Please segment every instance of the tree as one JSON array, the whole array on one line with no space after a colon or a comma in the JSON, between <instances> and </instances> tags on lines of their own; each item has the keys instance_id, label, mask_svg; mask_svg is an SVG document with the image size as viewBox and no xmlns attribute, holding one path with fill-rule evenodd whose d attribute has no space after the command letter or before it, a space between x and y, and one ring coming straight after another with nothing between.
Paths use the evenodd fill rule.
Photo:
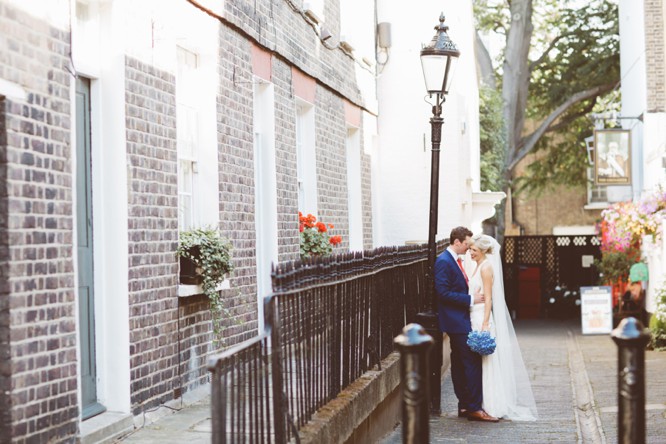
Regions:
<instances>
[{"instance_id":1,"label":"tree","mask_svg":"<svg viewBox=\"0 0 666 444\"><path fill-rule=\"evenodd\" d=\"M524 188L539 190L551 184L564 183L571 185L586 183L585 147L581 140L591 133L591 124L585 117L593 110L599 99L619 87L619 42L617 1L592 0L587 2L546 0L474 0L478 31L499 33L505 37L505 47L501 54L501 68L494 73L487 71L493 65L480 37L476 39L476 54L482 80L491 87L501 86L502 110L506 140L504 147L504 179L507 187L514 185L516 165L528 154L540 150L546 150L546 154L530 171L533 181L528 177L523 179ZM498 220L499 231L503 233L503 220ZM558 133L558 138L547 137Z\"/></svg>"}]
</instances>

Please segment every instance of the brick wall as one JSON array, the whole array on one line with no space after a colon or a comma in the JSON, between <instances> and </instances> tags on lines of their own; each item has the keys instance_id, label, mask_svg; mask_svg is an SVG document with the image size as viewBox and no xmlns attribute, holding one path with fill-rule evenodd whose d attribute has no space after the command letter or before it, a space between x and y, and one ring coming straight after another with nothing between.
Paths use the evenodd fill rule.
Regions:
<instances>
[{"instance_id":1,"label":"brick wall","mask_svg":"<svg viewBox=\"0 0 666 444\"><path fill-rule=\"evenodd\" d=\"M315 130L316 134L316 154L319 216L326 223L335 225L334 234L342 236L343 242L338 246L340 250L349 248L349 224L347 192L346 144L347 130L345 121L343 100L337 95L325 88L318 85L316 92Z\"/></svg>"},{"instance_id":2,"label":"brick wall","mask_svg":"<svg viewBox=\"0 0 666 444\"><path fill-rule=\"evenodd\" d=\"M226 320L225 345L230 345L254 336L257 330L256 275L256 231L254 215L254 170L252 125L253 117L252 99L253 95L252 72L250 56L250 42L236 31L222 27L220 35L220 83L218 93L218 125L219 149L218 153L220 190L220 225L222 233L232 241L234 266L232 289L222 292L230 317Z\"/></svg>"},{"instance_id":3,"label":"brick wall","mask_svg":"<svg viewBox=\"0 0 666 444\"><path fill-rule=\"evenodd\" d=\"M9 215L7 193L7 155L6 146L7 142L6 131L6 114L5 109L8 103L0 95L0 406L6 406L0 409L0 443L8 442L11 434L11 410L10 406L11 370L10 324L9 283L6 278L9 272L9 251L8 228L7 224Z\"/></svg>"},{"instance_id":4,"label":"brick wall","mask_svg":"<svg viewBox=\"0 0 666 444\"><path fill-rule=\"evenodd\" d=\"M295 122L296 111L295 98L292 92L292 73L291 66L281 59L273 57L273 75L272 79L275 86L276 110L276 158L278 201L278 235L279 261L299 259L298 202L297 166Z\"/></svg>"},{"instance_id":5,"label":"brick wall","mask_svg":"<svg viewBox=\"0 0 666 444\"><path fill-rule=\"evenodd\" d=\"M130 335L131 401L134 414L172 398L177 376L178 330L178 299L175 294L178 282L178 264L175 256L178 234L178 211L177 164L175 104L175 79L173 75L156 69L131 58L126 59L126 99L127 149L129 169L128 236Z\"/></svg>"},{"instance_id":6,"label":"brick wall","mask_svg":"<svg viewBox=\"0 0 666 444\"><path fill-rule=\"evenodd\" d=\"M226 18L268 49L279 53L281 57L315 79L320 83L356 104L362 106L363 101L355 81L349 81L356 78L355 73L354 61L338 49L331 50L322 48L311 26L296 12L289 7L289 2L275 2L271 0L258 0L254 2L225 2ZM332 31L335 35L339 35L339 2L325 2L326 27ZM295 5L300 6L297 0Z\"/></svg>"},{"instance_id":7,"label":"brick wall","mask_svg":"<svg viewBox=\"0 0 666 444\"><path fill-rule=\"evenodd\" d=\"M666 50L665 43L664 0L644 0L645 28L645 43L646 51L645 55L646 65L647 95L647 110L650 112L666 112Z\"/></svg>"},{"instance_id":8,"label":"brick wall","mask_svg":"<svg viewBox=\"0 0 666 444\"><path fill-rule=\"evenodd\" d=\"M0 366L0 384L12 391L3 399L0 436L4 443L12 436L13 442L74 442L78 423L75 297L73 263L72 173L70 137L70 87L72 79L65 69L69 64L69 34L0 2L0 47L3 51L0 78L22 86L28 94L25 103L4 99L0 169L0 216L4 248L0 248L0 300L0 335L4 336ZM11 415L12 426L7 425L7 415ZM7 325L11 332L7 343Z\"/></svg>"},{"instance_id":9,"label":"brick wall","mask_svg":"<svg viewBox=\"0 0 666 444\"><path fill-rule=\"evenodd\" d=\"M373 249L373 242L372 209L372 192L371 194L372 184L371 164L372 160L370 155L364 154L366 150L372 153L372 147L367 147L361 146L361 173L362 195L363 229L363 243L364 249Z\"/></svg>"},{"instance_id":10,"label":"brick wall","mask_svg":"<svg viewBox=\"0 0 666 444\"><path fill-rule=\"evenodd\" d=\"M600 216L600 210L587 210L583 208L587 203L587 189L583 187L572 187L559 186L546 190L538 196L532 196L525 193L519 194L513 194L513 221L524 228L524 235L551 235L554 226L567 226L594 225ZM521 176L532 161L536 160L535 155L529 155L518 164L516 176Z\"/></svg>"},{"instance_id":11,"label":"brick wall","mask_svg":"<svg viewBox=\"0 0 666 444\"><path fill-rule=\"evenodd\" d=\"M73 250L73 184L70 139L71 112L68 34L0 2L0 45L3 49L0 78L21 85L28 93L25 104L0 99L0 277L0 406L0 430L0 439L74 442L78 429L76 301ZM273 52L272 80L275 89L276 155L278 194L278 252L280 261L298 259L295 106L291 82L292 64L316 79L316 142L320 216L343 236L342 250L348 246L347 189L343 97L360 106L362 100L354 80L354 62L340 51L321 48L311 27L285 3L262 0L255 2L226 2L227 18L239 27L221 25L219 38L218 91L219 208L222 233L233 241L235 269L230 288L222 293L228 313L222 346L229 346L256 335L257 327L252 78L250 51L252 37ZM131 408L134 415L172 399L176 388L187 390L207 381L206 360L214 350L208 299L202 295L178 299L178 263L175 256L178 232L175 76L129 56L126 60L126 124L128 175L128 282L127 297L129 308ZM364 243L371 244L370 158L362 153ZM337 5L326 4L327 25L338 27Z\"/></svg>"}]
</instances>

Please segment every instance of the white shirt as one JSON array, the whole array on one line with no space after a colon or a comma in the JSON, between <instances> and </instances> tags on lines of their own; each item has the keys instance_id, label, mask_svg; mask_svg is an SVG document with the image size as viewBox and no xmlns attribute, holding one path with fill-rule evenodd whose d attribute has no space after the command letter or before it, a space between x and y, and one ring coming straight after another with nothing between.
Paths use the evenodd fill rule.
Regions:
<instances>
[{"instance_id":1,"label":"white shirt","mask_svg":"<svg viewBox=\"0 0 666 444\"><path fill-rule=\"evenodd\" d=\"M464 261L465 258L454 251L452 247L450 245L448 248L447 246L447 251L451 254L456 261L456 263L459 258ZM470 304L468 305L473 306L474 304L474 299L473 295L470 295Z\"/></svg>"}]
</instances>

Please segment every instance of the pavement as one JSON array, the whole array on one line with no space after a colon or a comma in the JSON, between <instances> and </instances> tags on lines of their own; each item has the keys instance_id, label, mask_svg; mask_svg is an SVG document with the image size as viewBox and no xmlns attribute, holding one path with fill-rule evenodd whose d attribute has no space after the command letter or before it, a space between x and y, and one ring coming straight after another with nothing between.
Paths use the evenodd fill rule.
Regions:
<instances>
[{"instance_id":1,"label":"pavement","mask_svg":"<svg viewBox=\"0 0 666 444\"><path fill-rule=\"evenodd\" d=\"M496 444L513 443L595 443L617 443L617 347L608 335L582 335L579 321L538 320L534 321L517 321L515 325L526 366L530 375L540 418L534 422L515 422L503 420L496 424L473 422L457 417L456 401L448 372L444 375L442 389L442 416L430 418L430 443L470 443ZM141 424L134 432L115 442L126 444L211 443L210 397L205 398L168 413L153 422ZM646 351L646 442L650 444L666 444L666 352ZM402 429L400 425L381 440L381 444L402 444Z\"/></svg>"},{"instance_id":2,"label":"pavement","mask_svg":"<svg viewBox=\"0 0 666 444\"><path fill-rule=\"evenodd\" d=\"M578 321L562 321L540 320L536 321L517 321L515 326L537 404L539 419L534 422L518 422L503 420L498 423L478 423L457 417L457 404L449 373L445 374L442 389L442 416L430 418L430 443L481 443L485 444L516 443L617 443L617 382L617 346L608 335L582 335ZM666 444L666 352L645 351L646 394L646 443ZM382 440L381 444L397 444L402 442L402 428L399 424L395 430Z\"/></svg>"}]
</instances>

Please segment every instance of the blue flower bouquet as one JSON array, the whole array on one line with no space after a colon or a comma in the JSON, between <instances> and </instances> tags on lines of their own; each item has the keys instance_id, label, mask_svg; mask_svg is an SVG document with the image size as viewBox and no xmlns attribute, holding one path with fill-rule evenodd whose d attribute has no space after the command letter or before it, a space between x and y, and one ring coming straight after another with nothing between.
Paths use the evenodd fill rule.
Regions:
<instances>
[{"instance_id":1,"label":"blue flower bouquet","mask_svg":"<svg viewBox=\"0 0 666 444\"><path fill-rule=\"evenodd\" d=\"M467 343L471 350L482 355L490 355L495 351L496 347L496 343L495 338L491 336L489 331L471 331L468 336Z\"/></svg>"}]
</instances>

